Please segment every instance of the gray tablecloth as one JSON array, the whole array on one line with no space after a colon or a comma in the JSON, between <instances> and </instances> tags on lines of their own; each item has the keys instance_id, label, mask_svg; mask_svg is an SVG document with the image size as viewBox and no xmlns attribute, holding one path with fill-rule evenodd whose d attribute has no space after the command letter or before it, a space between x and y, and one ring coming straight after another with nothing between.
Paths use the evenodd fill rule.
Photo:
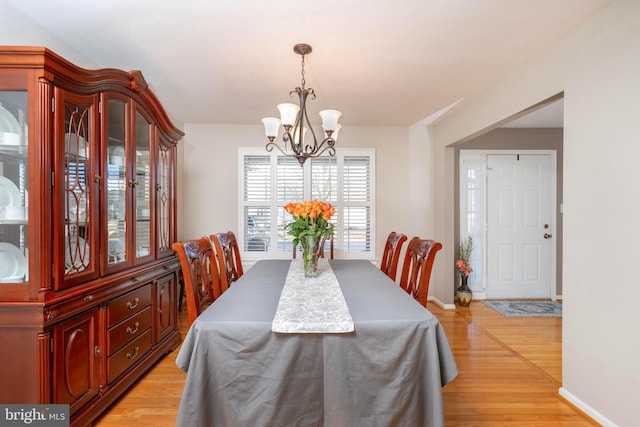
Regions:
<instances>
[{"instance_id":1,"label":"gray tablecloth","mask_svg":"<svg viewBox=\"0 0 640 427\"><path fill-rule=\"evenodd\" d=\"M444 426L442 387L457 376L457 368L444 331L438 320L369 262L364 260L331 260L331 266L338 279L355 325L355 332L340 334L280 334L271 331L271 326L290 262L285 260L259 261L195 321L185 339L175 363L188 373L176 424L183 427L212 426L247 427L322 426L331 427L354 426L371 427L404 426Z\"/></svg>"}]
</instances>

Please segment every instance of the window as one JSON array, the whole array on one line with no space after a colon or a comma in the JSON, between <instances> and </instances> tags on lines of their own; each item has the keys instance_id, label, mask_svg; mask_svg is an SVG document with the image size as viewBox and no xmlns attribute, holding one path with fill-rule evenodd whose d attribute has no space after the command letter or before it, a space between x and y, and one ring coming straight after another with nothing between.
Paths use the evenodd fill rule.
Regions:
<instances>
[{"instance_id":1,"label":"window","mask_svg":"<svg viewBox=\"0 0 640 427\"><path fill-rule=\"evenodd\" d=\"M483 280L485 273L484 269L485 261L484 257L485 237L486 232L485 228L486 222L485 214L486 210L485 199L486 169L487 171L486 153L473 150L460 150L460 177L460 223L459 232L461 239L472 236L475 249L471 255L470 262L474 270L469 277L469 286L475 291L484 291Z\"/></svg>"},{"instance_id":2,"label":"window","mask_svg":"<svg viewBox=\"0 0 640 427\"><path fill-rule=\"evenodd\" d=\"M243 255L249 259L270 258L290 258L292 254L292 237L286 234L285 225L292 217L282 209L287 203L314 199L331 202L336 207L336 215L330 220L335 224L334 249L337 258L375 258L374 236L375 200L375 153L373 149L353 150L339 150L335 157L321 157L308 159L302 168L296 159L279 155L275 152L269 153L262 149L240 149L239 186L239 229L238 238Z\"/></svg>"}]
</instances>

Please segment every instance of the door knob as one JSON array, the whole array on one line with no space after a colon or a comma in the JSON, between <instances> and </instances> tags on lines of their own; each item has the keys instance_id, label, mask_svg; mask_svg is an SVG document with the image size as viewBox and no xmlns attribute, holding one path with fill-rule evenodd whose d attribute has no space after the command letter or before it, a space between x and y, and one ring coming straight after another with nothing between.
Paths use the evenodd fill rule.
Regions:
<instances>
[{"instance_id":1,"label":"door knob","mask_svg":"<svg viewBox=\"0 0 640 427\"><path fill-rule=\"evenodd\" d=\"M543 236L545 239L548 239L552 237L552 235L550 234L545 233Z\"/></svg>"}]
</instances>

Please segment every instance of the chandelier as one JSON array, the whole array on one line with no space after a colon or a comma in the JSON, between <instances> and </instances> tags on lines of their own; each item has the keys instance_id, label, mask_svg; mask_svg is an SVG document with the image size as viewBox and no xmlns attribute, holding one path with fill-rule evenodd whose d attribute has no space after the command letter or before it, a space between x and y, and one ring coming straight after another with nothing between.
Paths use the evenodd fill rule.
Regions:
<instances>
[{"instance_id":1,"label":"chandelier","mask_svg":"<svg viewBox=\"0 0 640 427\"><path fill-rule=\"evenodd\" d=\"M306 109L306 101L309 94L314 100L316 96L313 88L305 88L305 56L313 51L309 44L296 44L293 49L296 54L301 55L301 85L290 92L290 97L296 92L299 98L299 105L288 103L279 104L277 107L280 112L281 118L269 117L262 119L265 129L265 133L269 141L266 145L266 151L271 152L274 147L288 157L295 157L302 167L307 158L318 157L326 151L331 156L335 156L335 150L334 146L341 126L338 122L341 112L336 110L325 110L318 112L322 119L322 126L325 137L319 144L315 133L310 123ZM278 137L281 123L284 129L283 138L283 148L278 145L273 141Z\"/></svg>"}]
</instances>

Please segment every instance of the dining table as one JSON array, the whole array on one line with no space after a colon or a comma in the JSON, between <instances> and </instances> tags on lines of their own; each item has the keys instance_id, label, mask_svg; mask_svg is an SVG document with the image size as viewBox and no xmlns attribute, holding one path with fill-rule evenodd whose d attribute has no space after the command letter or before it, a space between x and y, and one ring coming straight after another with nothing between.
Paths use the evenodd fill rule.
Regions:
<instances>
[{"instance_id":1,"label":"dining table","mask_svg":"<svg viewBox=\"0 0 640 427\"><path fill-rule=\"evenodd\" d=\"M262 260L257 262L195 320L188 330L176 360L177 366L187 374L176 423L178 427L282 427L297 426L428 427L445 426L442 387L457 377L458 371L445 331L437 318L368 260L324 259L318 278L305 278L300 260Z\"/></svg>"}]
</instances>

